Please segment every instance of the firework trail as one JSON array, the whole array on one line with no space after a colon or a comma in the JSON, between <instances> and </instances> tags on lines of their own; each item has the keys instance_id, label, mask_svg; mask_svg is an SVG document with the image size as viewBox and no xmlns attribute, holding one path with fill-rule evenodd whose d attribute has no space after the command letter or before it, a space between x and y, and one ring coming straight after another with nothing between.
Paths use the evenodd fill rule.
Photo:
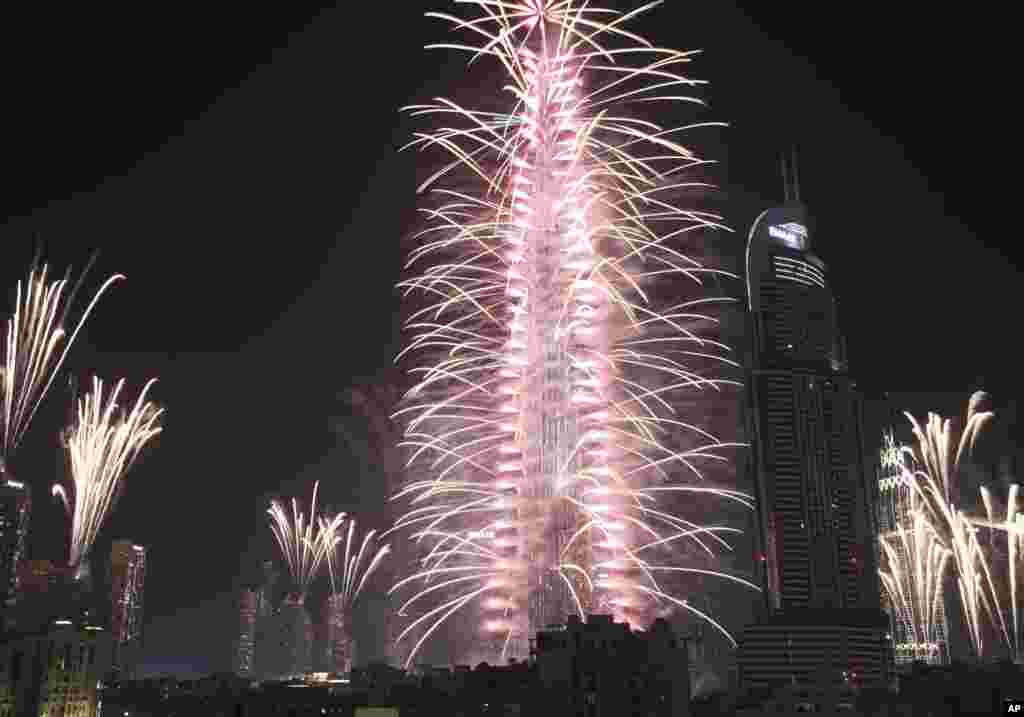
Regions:
<instances>
[{"instance_id":1,"label":"firework trail","mask_svg":"<svg viewBox=\"0 0 1024 717\"><path fill-rule=\"evenodd\" d=\"M152 379L144 387L130 410L123 410L118 401L124 385L122 378L106 396L103 382L94 376L92 391L78 400L74 423L63 433L63 441L68 454L72 482L70 495L60 483L53 486L53 494L62 500L72 525L69 565L77 568L85 560L105 519L109 514L118 495L121 481L137 460L144 446L162 430L160 423L164 411L145 399L156 379Z\"/></svg>"},{"instance_id":2,"label":"firework trail","mask_svg":"<svg viewBox=\"0 0 1024 717\"><path fill-rule=\"evenodd\" d=\"M752 497L708 483L703 471L735 448L699 425L722 389L737 382L717 377L722 368L735 367L727 346L703 336L716 329L715 302L704 283L725 273L698 262L692 255L705 230L724 229L718 216L678 207L678 196L707 185L681 175L706 163L678 142L682 131L701 125L666 126L628 115L627 109L699 101L679 92L700 83L679 73L692 54L659 48L623 28L630 19L660 3L650 3L626 15L571 0L477 1L472 20L432 12L471 40L433 45L496 61L503 70L510 111L465 108L445 98L409 108L415 116L437 116L446 126L418 134L410 146L447 152L447 164L420 187L434 197L400 287L425 303L407 321L412 338L400 356L413 362L417 383L396 415L406 426L403 446L410 452L408 484L396 497L412 503L393 529L406 529L426 553L417 570L394 587L415 590L402 609L417 616L399 637L415 642L407 661L447 618L473 604L481 614L483 640L500 648L502 657L525 657L528 637L571 613L606 612L639 627L668 605L689 611L731 637L717 621L668 589L682 572L713 575L758 588L723 572L679 565L688 543L709 556L730 548L722 535L739 530L691 521L672 509L672 502L711 495L752 508Z\"/></svg>"},{"instance_id":3,"label":"firework trail","mask_svg":"<svg viewBox=\"0 0 1024 717\"><path fill-rule=\"evenodd\" d=\"M916 495L915 527L934 537L936 543L952 558L949 567L956 580L960 608L965 620L973 649L979 657L984 655L986 626L991 625L1000 632L1007 645L1014 646L1005 618L1002 595L994 580L990 557L977 537L981 528L1006 530L1008 537L1016 521L1014 500L1010 501L1007 520L1001 524L994 521L990 495L984 489L981 496L989 512L990 521L969 515L958 507L962 462L970 457L980 432L993 416L993 412L979 410L981 404L976 395L970 402L965 427L958 439L950 421L932 413L923 425L907 412L916 440L916 447L904 449L909 459L903 476ZM896 568L890 562L890 572L881 576L891 596L895 592L890 586ZM927 576L927 564L913 566L919 580L922 569ZM1016 605L1016 588L1010 590L1012 599ZM1016 491L1011 489L1011 498L1016 498ZM1011 566L1011 573L1015 575L1015 566Z\"/></svg>"},{"instance_id":4,"label":"firework trail","mask_svg":"<svg viewBox=\"0 0 1024 717\"><path fill-rule=\"evenodd\" d=\"M915 659L933 660L937 657L944 634L941 623L944 619L943 590L950 554L933 524L919 492L910 487L914 479L904 463L902 473L895 480L902 484L896 488L907 488L905 499L899 507L896 529L880 536L883 564L889 569L880 569L879 574L899 622L907 627L911 650Z\"/></svg>"},{"instance_id":5,"label":"firework trail","mask_svg":"<svg viewBox=\"0 0 1024 717\"><path fill-rule=\"evenodd\" d=\"M116 274L108 278L93 297L68 336L67 326L76 293L82 282L72 285L70 271L61 279L51 279L47 265L31 268L26 280L17 284L14 313L7 319L2 367L0 365L0 429L3 435L0 450L0 467L4 464L15 451L53 382L78 334L98 300L111 285L125 277Z\"/></svg>"},{"instance_id":6,"label":"firework trail","mask_svg":"<svg viewBox=\"0 0 1024 717\"><path fill-rule=\"evenodd\" d=\"M271 518L270 527L287 564L295 587L299 595L304 598L324 561L334 548L337 531L344 519L343 513L328 520L318 515L316 509L319 480L314 485L312 500L308 516L296 499L292 498L290 515L285 505L275 499L267 511Z\"/></svg>"},{"instance_id":7,"label":"firework trail","mask_svg":"<svg viewBox=\"0 0 1024 717\"><path fill-rule=\"evenodd\" d=\"M389 545L384 545L374 550L376 531L372 530L365 534L361 542L356 539L356 523L354 519L346 519L343 513L338 518L339 522L331 543L332 547L326 554L331 585L331 597L338 597L347 610L350 610L369 578L390 551Z\"/></svg>"}]
</instances>

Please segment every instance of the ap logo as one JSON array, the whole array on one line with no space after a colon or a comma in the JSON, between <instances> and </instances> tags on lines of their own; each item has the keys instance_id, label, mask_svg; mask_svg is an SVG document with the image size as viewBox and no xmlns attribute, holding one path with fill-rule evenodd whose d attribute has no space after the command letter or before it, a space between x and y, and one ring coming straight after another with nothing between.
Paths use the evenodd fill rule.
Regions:
<instances>
[{"instance_id":1,"label":"ap logo","mask_svg":"<svg viewBox=\"0 0 1024 717\"><path fill-rule=\"evenodd\" d=\"M1006 700L1004 714L1022 715L1024 717L1024 702L1017 700Z\"/></svg>"}]
</instances>

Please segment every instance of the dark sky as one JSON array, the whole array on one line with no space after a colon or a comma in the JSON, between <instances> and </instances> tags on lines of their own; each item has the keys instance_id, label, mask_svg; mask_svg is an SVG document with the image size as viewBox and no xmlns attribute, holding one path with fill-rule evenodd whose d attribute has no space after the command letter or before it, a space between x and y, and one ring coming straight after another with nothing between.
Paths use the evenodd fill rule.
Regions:
<instances>
[{"instance_id":1,"label":"dark sky","mask_svg":"<svg viewBox=\"0 0 1024 717\"><path fill-rule=\"evenodd\" d=\"M397 108L458 86L461 59L420 49L446 32L442 24L421 18L420 8L450 10L449 3L406 1L316 6L306 3L132 4L1 10L4 117L0 159L8 188L0 196L0 274L11 288L33 255L37 234L54 265L81 267L93 250L102 250L92 281L123 271L129 280L106 296L68 365L76 375L162 379L154 395L168 406L166 434L128 480L127 492L100 541L124 535L151 545L152 572L147 591L149 665L153 668L222 666L230 594L239 573L240 554L255 556L271 548L261 509L267 492L307 492L312 479L322 479L327 500L354 505L371 493L332 427L342 411L337 395L351 380L388 366L394 351L399 240L414 218L415 155L394 151L413 130ZM1011 243L1014 180L1008 68L993 16L968 17L933 3L925 18L890 2L794 4L671 0L637 28L664 46L705 49L691 71L712 83L705 93L712 107L699 118L730 121L731 129L694 137L693 144L722 160L720 182L774 200L781 199L777 151L798 143L803 196L816 219L816 248L832 267L854 371L868 387L966 392L983 378L991 391L1017 395L1015 292L1020 251ZM60 468L55 434L68 396L55 390L14 465L43 495ZM58 510L41 499L32 540L35 557L56 557L62 528Z\"/></svg>"}]
</instances>

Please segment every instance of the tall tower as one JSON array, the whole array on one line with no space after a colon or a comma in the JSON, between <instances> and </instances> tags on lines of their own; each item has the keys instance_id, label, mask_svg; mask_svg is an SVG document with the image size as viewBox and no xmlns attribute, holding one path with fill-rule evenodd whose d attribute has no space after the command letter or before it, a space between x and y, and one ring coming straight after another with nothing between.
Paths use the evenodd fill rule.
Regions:
<instances>
[{"instance_id":1,"label":"tall tower","mask_svg":"<svg viewBox=\"0 0 1024 717\"><path fill-rule=\"evenodd\" d=\"M763 212L751 228L746 261L748 296L753 332L749 385L756 450L755 466L762 529L765 534L766 591L772 610L802 607L850 607L877 606L879 597L873 555L862 546L872 544L872 482L868 478L864 459L861 397L847 371L844 341L839 331L835 303L824 262L812 252L805 207L794 200Z\"/></svg>"},{"instance_id":2,"label":"tall tower","mask_svg":"<svg viewBox=\"0 0 1024 717\"><path fill-rule=\"evenodd\" d=\"M833 664L832 673L864 683L885 683L889 677L888 618L879 608L879 591L874 540L876 475L867 469L863 431L863 399L847 371L846 354L826 265L813 251L806 208L800 203L794 163L783 167L786 178L786 203L763 211L753 223L747 244L746 271L752 342L749 358L749 413L755 452L753 463L763 544L763 577L768 613L745 631L738 658L744 686L815 680L821 664Z\"/></svg>"},{"instance_id":3,"label":"tall tower","mask_svg":"<svg viewBox=\"0 0 1024 717\"><path fill-rule=\"evenodd\" d=\"M113 640L113 669L126 677L132 676L137 668L141 654L143 634L143 623L144 589L147 563L146 548L129 540L118 540L113 542L111 553L111 629Z\"/></svg>"},{"instance_id":4,"label":"tall tower","mask_svg":"<svg viewBox=\"0 0 1024 717\"><path fill-rule=\"evenodd\" d=\"M0 459L0 613L5 623L11 618L10 611L17 600L19 589L19 565L25 554L25 546L31 509L31 492L28 486L10 476Z\"/></svg>"},{"instance_id":5,"label":"tall tower","mask_svg":"<svg viewBox=\"0 0 1024 717\"><path fill-rule=\"evenodd\" d=\"M247 677L252 676L255 668L255 653L258 594L254 589L244 588L240 591L238 604L239 614L239 622L233 657L233 670L237 675Z\"/></svg>"}]
</instances>

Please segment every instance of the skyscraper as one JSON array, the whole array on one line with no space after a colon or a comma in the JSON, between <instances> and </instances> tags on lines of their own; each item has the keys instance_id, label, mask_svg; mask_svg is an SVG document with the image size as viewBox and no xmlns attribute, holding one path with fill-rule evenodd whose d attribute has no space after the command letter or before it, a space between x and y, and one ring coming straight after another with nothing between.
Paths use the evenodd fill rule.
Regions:
<instances>
[{"instance_id":1,"label":"skyscraper","mask_svg":"<svg viewBox=\"0 0 1024 717\"><path fill-rule=\"evenodd\" d=\"M128 540L118 540L113 543L111 553L111 630L113 642L113 669L125 676L132 676L137 668L141 653L143 634L143 603L146 571L146 549Z\"/></svg>"},{"instance_id":2,"label":"skyscraper","mask_svg":"<svg viewBox=\"0 0 1024 717\"><path fill-rule=\"evenodd\" d=\"M6 624L10 617L10 611L17 600L19 583L19 564L25 555L25 545L31 508L31 492L27 485L10 477L0 460L0 612Z\"/></svg>"},{"instance_id":3,"label":"skyscraper","mask_svg":"<svg viewBox=\"0 0 1024 717\"><path fill-rule=\"evenodd\" d=\"M767 603L765 614L743 632L738 658L741 679L747 687L783 682L818 680L823 671L847 681L876 683L888 681L891 667L887 617L879 608L879 588L874 547L876 475L866 467L862 396L847 371L846 354L826 265L813 251L806 208L800 203L798 189L787 184L786 204L763 211L753 223L747 245L746 272L752 343L748 357L749 417L754 450L753 465L762 540L762 578Z\"/></svg>"},{"instance_id":4,"label":"skyscraper","mask_svg":"<svg viewBox=\"0 0 1024 717\"><path fill-rule=\"evenodd\" d=\"M752 226L747 253L747 287L754 342L749 381L755 453L755 470L764 543L766 593L772 610L805 607L878 607L878 585L872 553L862 547L872 543L873 474L869 482L864 458L861 397L847 371L844 342L838 329L836 309L824 262L812 253L805 208L795 202L763 212Z\"/></svg>"}]
</instances>

